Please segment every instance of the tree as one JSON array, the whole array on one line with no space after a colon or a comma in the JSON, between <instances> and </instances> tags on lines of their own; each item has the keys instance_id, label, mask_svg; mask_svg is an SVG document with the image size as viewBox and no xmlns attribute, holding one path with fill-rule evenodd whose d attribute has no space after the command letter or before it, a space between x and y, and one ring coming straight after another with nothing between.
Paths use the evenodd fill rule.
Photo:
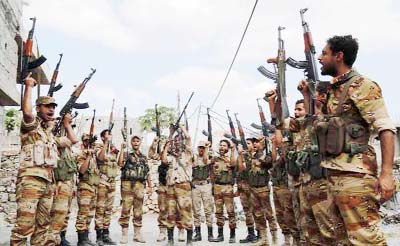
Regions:
<instances>
[{"instance_id":1,"label":"tree","mask_svg":"<svg viewBox=\"0 0 400 246\"><path fill-rule=\"evenodd\" d=\"M6 128L7 134L9 134L17 128L15 127L19 127L19 120L18 111L14 109L8 109L5 114L4 126L5 130Z\"/></svg>"},{"instance_id":2,"label":"tree","mask_svg":"<svg viewBox=\"0 0 400 246\"><path fill-rule=\"evenodd\" d=\"M177 119L175 109L170 107L160 106L158 106L158 110L160 123L160 128L163 129L168 128L171 124L175 123L176 119ZM156 126L156 119L155 110L154 108L150 108L145 110L145 114L144 115L139 117L139 123L141 127L141 130L145 130L148 132L152 131L151 128Z\"/></svg>"}]
</instances>

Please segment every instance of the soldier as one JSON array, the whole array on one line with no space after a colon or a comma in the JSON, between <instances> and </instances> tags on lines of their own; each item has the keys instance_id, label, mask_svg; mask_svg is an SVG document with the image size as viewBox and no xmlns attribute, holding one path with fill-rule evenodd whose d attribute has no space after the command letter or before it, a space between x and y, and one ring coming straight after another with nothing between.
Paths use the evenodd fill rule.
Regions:
<instances>
[{"instance_id":1,"label":"soldier","mask_svg":"<svg viewBox=\"0 0 400 246\"><path fill-rule=\"evenodd\" d=\"M240 196L240 199L245 216L246 220L246 225L248 230L248 234L245 239L238 240L241 243L248 243L253 242L254 244L257 240L257 236L255 235L254 222L253 212L253 208L251 200L251 193L249 183L249 172L251 165L251 157L254 153L254 149L253 144L256 138L247 138L246 141L248 149L248 152L244 154L244 160L247 164L245 169L239 170L237 180L238 191Z\"/></svg>"},{"instance_id":2,"label":"soldier","mask_svg":"<svg viewBox=\"0 0 400 246\"><path fill-rule=\"evenodd\" d=\"M167 140L162 153L161 160L163 164L168 166L167 177L166 175L167 187L167 205L168 213L167 222L168 246L173 246L174 244L173 234L175 225L177 220L177 209L180 216L183 228L187 230L187 234L186 245L192 245L193 227L191 189L191 177L193 156L191 148L191 140L189 135L185 128L181 126L178 128L181 129L185 137L184 146L181 139L178 135L174 137L173 141Z\"/></svg>"},{"instance_id":3,"label":"soldier","mask_svg":"<svg viewBox=\"0 0 400 246\"><path fill-rule=\"evenodd\" d=\"M77 191L78 212L75 226L78 234L78 246L89 246L96 245L89 240L88 235L90 224L94 215L96 204L98 183L100 182L100 172L99 172L96 160L94 146L93 146L95 139L88 134L83 134L81 139L82 139L81 151L77 157L77 161L79 172L79 181Z\"/></svg>"},{"instance_id":4,"label":"soldier","mask_svg":"<svg viewBox=\"0 0 400 246\"><path fill-rule=\"evenodd\" d=\"M388 115L379 85L373 81L355 71L352 67L356 59L358 50L358 41L351 36L335 36L329 39L318 60L322 65L321 71L322 75L329 75L333 77L326 101L323 105L322 112L327 114L316 124L316 130L320 152L324 155L321 165L327 169L329 192L332 196L335 207L343 219L350 243L354 245L387 245L385 238L380 229L380 222L379 205L393 196L394 185L393 172L394 148L394 140L396 129ZM382 166L380 175L378 177L378 168L375 151L368 141L373 133L372 129L377 133L380 140L382 155Z\"/></svg>"},{"instance_id":5,"label":"soldier","mask_svg":"<svg viewBox=\"0 0 400 246\"><path fill-rule=\"evenodd\" d=\"M147 181L149 195L152 194L152 186L149 174L149 167L147 157L140 150L141 138L135 134L131 139L132 152L126 152L125 158L119 158L118 164L121 168L121 184L122 208L119 223L122 228L122 237L120 243L125 245L128 241L128 229L131 210L133 211L134 237L133 241L138 242L145 243L141 233L143 209L142 211L145 188L145 182ZM122 144L121 152L125 149L125 144Z\"/></svg>"},{"instance_id":6,"label":"soldier","mask_svg":"<svg viewBox=\"0 0 400 246\"><path fill-rule=\"evenodd\" d=\"M277 237L276 233L277 229L277 225L271 205L269 182L269 170L272 166L272 156L264 151L265 147L265 138L262 136L254 141L255 152L252 157L251 166L249 172L249 184L251 188L251 195L256 226L259 231L260 237L259 241L255 245L269 245L266 232L266 221L268 221L270 231L272 236L272 240L275 245L277 242ZM247 168L246 164L243 160L243 156L244 154L242 149L239 150L239 166L241 170Z\"/></svg>"},{"instance_id":7,"label":"soldier","mask_svg":"<svg viewBox=\"0 0 400 246\"><path fill-rule=\"evenodd\" d=\"M193 206L193 213L195 229L195 236L193 237L193 241L201 241L201 223L200 219L201 213L201 205L203 204L206 220L208 231L208 241L213 240L213 234L212 219L214 211L214 200L212 194L212 185L210 181L210 169L209 150L211 143L207 142L200 141L197 147L198 153L194 156L193 169L193 188L192 192Z\"/></svg>"},{"instance_id":8,"label":"soldier","mask_svg":"<svg viewBox=\"0 0 400 246\"><path fill-rule=\"evenodd\" d=\"M97 239L96 242L100 245L116 245L117 243L112 240L109 235L109 228L112 212L114 200L116 185L115 179L118 175L118 171L119 169L117 161L118 151L110 142L112 136L108 129L102 131L100 135L103 142L103 144L99 146L97 153L96 152L97 161L100 173L100 182L98 186L97 200L96 204L95 223L96 235ZM124 158L121 154L119 158Z\"/></svg>"},{"instance_id":9,"label":"soldier","mask_svg":"<svg viewBox=\"0 0 400 246\"><path fill-rule=\"evenodd\" d=\"M57 245L69 245L69 243L65 237L68 224L68 215L73 196L75 183L75 175L77 172L77 166L76 159L71 150L71 145L66 146L68 147L63 148L59 148L60 158L54 171L54 175L56 183L56 194L54 198L52 209L50 215L51 215L50 230L50 237L46 243L46 245L50 245L51 243L55 243ZM74 134L72 134L71 144L74 144L78 142Z\"/></svg>"},{"instance_id":10,"label":"soldier","mask_svg":"<svg viewBox=\"0 0 400 246\"><path fill-rule=\"evenodd\" d=\"M224 139L219 142L219 156L214 156L211 161L213 167L212 171L213 175L214 188L214 195L216 210L215 214L217 219L218 233L218 237L210 241L215 242L219 242L224 241L223 228L225 223L225 219L223 211L224 204L228 214L229 222L230 234L229 243L235 243L235 237L236 221L234 207L234 200L233 202L234 195L233 186L235 182L234 175L234 171L236 166L235 153L235 148L234 144L231 144L230 141ZM229 157L228 154L230 149L232 151Z\"/></svg>"},{"instance_id":11,"label":"soldier","mask_svg":"<svg viewBox=\"0 0 400 246\"><path fill-rule=\"evenodd\" d=\"M54 168L57 165L58 157L57 147L63 148L71 144L71 140L73 140L73 131L70 124L71 118L70 114L65 115L62 123L67 133L67 137L54 137L52 132L54 125L54 112L57 105L52 97L44 96L39 97L36 101L36 106L37 116L33 115L32 110L31 99L32 89L37 82L29 76L24 80L25 86L24 96L22 100L22 108L23 118L21 124L21 143L20 164L17 179L17 215L16 222L12 231L10 239L10 245L25 245L29 236L31 236L30 245L42 245L44 239L46 239L50 223L50 212L53 202L53 194L55 190L54 183Z\"/></svg>"}]
</instances>

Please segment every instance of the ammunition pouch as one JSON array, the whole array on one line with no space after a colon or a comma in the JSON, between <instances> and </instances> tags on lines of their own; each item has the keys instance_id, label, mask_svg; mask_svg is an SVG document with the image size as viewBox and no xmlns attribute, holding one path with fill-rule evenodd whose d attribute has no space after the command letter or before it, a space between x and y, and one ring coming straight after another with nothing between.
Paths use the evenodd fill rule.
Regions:
<instances>
[{"instance_id":1,"label":"ammunition pouch","mask_svg":"<svg viewBox=\"0 0 400 246\"><path fill-rule=\"evenodd\" d=\"M81 181L85 181L87 183L92 186L97 186L100 182L100 173L98 169L90 169L90 167L84 175L80 174L79 177Z\"/></svg>"},{"instance_id":2,"label":"ammunition pouch","mask_svg":"<svg viewBox=\"0 0 400 246\"><path fill-rule=\"evenodd\" d=\"M273 169L272 176L272 181L274 185L280 185L284 184L286 185L288 184L287 173L285 167L285 166L277 164Z\"/></svg>"},{"instance_id":3,"label":"ammunition pouch","mask_svg":"<svg viewBox=\"0 0 400 246\"><path fill-rule=\"evenodd\" d=\"M116 161L109 160L103 161L97 160L97 162L99 165L99 167L100 173L104 174L109 178L114 178L118 176L118 172L119 168Z\"/></svg>"},{"instance_id":4,"label":"ammunition pouch","mask_svg":"<svg viewBox=\"0 0 400 246\"><path fill-rule=\"evenodd\" d=\"M149 168L147 164L145 163L132 163L128 161L127 161L121 171L121 180L126 181L137 181L142 182L146 181L149 172Z\"/></svg>"},{"instance_id":5,"label":"ammunition pouch","mask_svg":"<svg viewBox=\"0 0 400 246\"><path fill-rule=\"evenodd\" d=\"M309 156L308 164L306 168L306 171L310 174L313 179L320 179L325 178L327 177L325 168L321 167L321 156L318 150L313 148L312 148L308 150L308 158ZM318 147L316 146L315 146L316 148Z\"/></svg>"},{"instance_id":6,"label":"ammunition pouch","mask_svg":"<svg viewBox=\"0 0 400 246\"><path fill-rule=\"evenodd\" d=\"M287 155L287 170L288 174L289 174L294 177L298 177L300 174L300 168L298 167L296 163L297 157L297 152L293 151L289 151Z\"/></svg>"},{"instance_id":7,"label":"ammunition pouch","mask_svg":"<svg viewBox=\"0 0 400 246\"><path fill-rule=\"evenodd\" d=\"M74 178L74 174L78 172L77 164L74 160L70 160L60 159L57 164L57 168L54 169L54 174L56 182L57 181L62 181L71 180Z\"/></svg>"},{"instance_id":8,"label":"ammunition pouch","mask_svg":"<svg viewBox=\"0 0 400 246\"><path fill-rule=\"evenodd\" d=\"M249 185L252 187L257 187L255 188L268 186L269 178L269 174L267 170L259 170L261 171L254 172L250 171L249 174Z\"/></svg>"},{"instance_id":9,"label":"ammunition pouch","mask_svg":"<svg viewBox=\"0 0 400 246\"><path fill-rule=\"evenodd\" d=\"M159 179L159 183L165 186L167 182L166 180L167 172L169 167L166 165L160 164L158 167Z\"/></svg>"},{"instance_id":10,"label":"ammunition pouch","mask_svg":"<svg viewBox=\"0 0 400 246\"><path fill-rule=\"evenodd\" d=\"M216 175L216 179L215 183L221 185L225 185L230 184L228 185L233 185L235 181L233 173L229 171L223 171L219 172L219 175Z\"/></svg>"},{"instance_id":11,"label":"ammunition pouch","mask_svg":"<svg viewBox=\"0 0 400 246\"><path fill-rule=\"evenodd\" d=\"M247 181L249 178L249 170L243 170L237 177L238 181L243 181L243 180Z\"/></svg>"},{"instance_id":12,"label":"ammunition pouch","mask_svg":"<svg viewBox=\"0 0 400 246\"><path fill-rule=\"evenodd\" d=\"M48 142L46 143L40 140L33 143L35 144L30 144L22 146L20 157L21 161L20 162L20 168L25 168L37 166L46 167L57 167L58 158L58 152L57 147L55 142Z\"/></svg>"},{"instance_id":13,"label":"ammunition pouch","mask_svg":"<svg viewBox=\"0 0 400 246\"><path fill-rule=\"evenodd\" d=\"M192 176L193 180L204 181L202 180L207 180L210 176L210 167L206 165L204 166L197 166L193 167L192 172Z\"/></svg>"}]
</instances>

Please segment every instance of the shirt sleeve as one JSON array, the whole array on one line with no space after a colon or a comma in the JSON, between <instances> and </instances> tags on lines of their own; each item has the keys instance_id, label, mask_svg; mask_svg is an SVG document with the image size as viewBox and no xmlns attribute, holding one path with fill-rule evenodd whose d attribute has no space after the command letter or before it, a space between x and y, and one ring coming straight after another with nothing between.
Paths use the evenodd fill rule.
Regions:
<instances>
[{"instance_id":1,"label":"shirt sleeve","mask_svg":"<svg viewBox=\"0 0 400 246\"><path fill-rule=\"evenodd\" d=\"M72 142L68 139L70 138L63 136L65 137L55 137L55 142L56 140L57 147L62 148L70 147L72 146Z\"/></svg>"},{"instance_id":2,"label":"shirt sleeve","mask_svg":"<svg viewBox=\"0 0 400 246\"><path fill-rule=\"evenodd\" d=\"M35 117L33 121L30 123L26 123L22 117L21 124L21 128L20 126L21 133L25 133L35 130L38 126L39 122L36 117Z\"/></svg>"},{"instance_id":3,"label":"shirt sleeve","mask_svg":"<svg viewBox=\"0 0 400 246\"><path fill-rule=\"evenodd\" d=\"M396 134L396 129L393 123L390 118L385 105L381 89L377 83L370 80L366 78L364 78L353 83L349 88L349 94L351 99L354 103L364 120L374 128L378 133L384 130L389 130Z\"/></svg>"}]
</instances>

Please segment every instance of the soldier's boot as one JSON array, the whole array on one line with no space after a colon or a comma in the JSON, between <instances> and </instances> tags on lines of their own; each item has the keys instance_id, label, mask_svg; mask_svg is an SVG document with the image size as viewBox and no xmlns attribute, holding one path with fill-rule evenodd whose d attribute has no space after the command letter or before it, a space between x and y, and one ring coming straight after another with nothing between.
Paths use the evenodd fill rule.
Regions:
<instances>
[{"instance_id":1,"label":"soldier's boot","mask_svg":"<svg viewBox=\"0 0 400 246\"><path fill-rule=\"evenodd\" d=\"M85 239L87 244L91 246L97 246L98 244L91 241L90 242L89 236L89 232L87 231L85 231Z\"/></svg>"},{"instance_id":2,"label":"soldier's boot","mask_svg":"<svg viewBox=\"0 0 400 246\"><path fill-rule=\"evenodd\" d=\"M133 241L135 242L146 243L146 242L143 238L141 232L141 227L137 226L135 226L134 229L134 237Z\"/></svg>"},{"instance_id":3,"label":"soldier's boot","mask_svg":"<svg viewBox=\"0 0 400 246\"><path fill-rule=\"evenodd\" d=\"M213 232L213 228L214 227L210 226L208 228L208 241L211 242L213 241L211 240L214 240Z\"/></svg>"},{"instance_id":4,"label":"soldier's boot","mask_svg":"<svg viewBox=\"0 0 400 246\"><path fill-rule=\"evenodd\" d=\"M167 246L174 246L174 228L168 228L167 231L167 237L168 239Z\"/></svg>"},{"instance_id":5,"label":"soldier's boot","mask_svg":"<svg viewBox=\"0 0 400 246\"><path fill-rule=\"evenodd\" d=\"M178 234L178 242L185 242L185 233L184 229L179 229Z\"/></svg>"},{"instance_id":6,"label":"soldier's boot","mask_svg":"<svg viewBox=\"0 0 400 246\"><path fill-rule=\"evenodd\" d=\"M278 245L278 240L277 231L275 230L276 231L271 231L272 239L272 245L274 245L274 246Z\"/></svg>"},{"instance_id":7,"label":"soldier's boot","mask_svg":"<svg viewBox=\"0 0 400 246\"><path fill-rule=\"evenodd\" d=\"M128 227L124 228L122 228L122 235L120 240L120 244L127 244L128 242Z\"/></svg>"},{"instance_id":8,"label":"soldier's boot","mask_svg":"<svg viewBox=\"0 0 400 246\"><path fill-rule=\"evenodd\" d=\"M104 246L103 237L103 230L101 229L96 229L96 242L98 246Z\"/></svg>"},{"instance_id":9,"label":"soldier's boot","mask_svg":"<svg viewBox=\"0 0 400 246\"><path fill-rule=\"evenodd\" d=\"M248 243L252 242L253 243L257 241L257 238L254 231L254 227L248 227L248 234L245 239L243 239L239 240L239 243Z\"/></svg>"},{"instance_id":10,"label":"soldier's boot","mask_svg":"<svg viewBox=\"0 0 400 246\"><path fill-rule=\"evenodd\" d=\"M89 244L87 240L88 239L87 236L86 232L83 231L79 232L79 231L77 232L78 236L78 244L76 245L81 246L92 246L92 244Z\"/></svg>"},{"instance_id":11,"label":"soldier's boot","mask_svg":"<svg viewBox=\"0 0 400 246\"><path fill-rule=\"evenodd\" d=\"M71 246L71 245L66 239L66 231L61 231L60 233L61 243L60 241L60 246Z\"/></svg>"},{"instance_id":12,"label":"soldier's boot","mask_svg":"<svg viewBox=\"0 0 400 246\"><path fill-rule=\"evenodd\" d=\"M251 245L253 246L269 246L269 243L268 242L266 230L260 230L259 233L260 239L254 244Z\"/></svg>"},{"instance_id":13,"label":"soldier's boot","mask_svg":"<svg viewBox=\"0 0 400 246\"><path fill-rule=\"evenodd\" d=\"M112 240L109 235L109 229L103 229L103 241L104 245L117 245L117 243Z\"/></svg>"},{"instance_id":14,"label":"soldier's boot","mask_svg":"<svg viewBox=\"0 0 400 246\"><path fill-rule=\"evenodd\" d=\"M224 227L218 227L218 235L217 237L212 239L210 242L220 242L224 241L223 228Z\"/></svg>"},{"instance_id":15,"label":"soldier's boot","mask_svg":"<svg viewBox=\"0 0 400 246\"><path fill-rule=\"evenodd\" d=\"M234 229L230 229L230 234L229 243L235 243L236 241L235 233L235 229L233 228Z\"/></svg>"},{"instance_id":16,"label":"soldier's boot","mask_svg":"<svg viewBox=\"0 0 400 246\"><path fill-rule=\"evenodd\" d=\"M187 230L187 233L186 246L192 246L193 244L192 245L193 234L193 230Z\"/></svg>"},{"instance_id":17,"label":"soldier's boot","mask_svg":"<svg viewBox=\"0 0 400 246\"><path fill-rule=\"evenodd\" d=\"M286 233L288 234L284 234L284 244L283 242L282 246L291 246L292 244L292 237L290 233Z\"/></svg>"},{"instance_id":18,"label":"soldier's boot","mask_svg":"<svg viewBox=\"0 0 400 246\"><path fill-rule=\"evenodd\" d=\"M196 226L195 229L195 235L193 237L193 241L195 242L197 241L201 241L202 239L201 234L201 230L200 226Z\"/></svg>"},{"instance_id":19,"label":"soldier's boot","mask_svg":"<svg viewBox=\"0 0 400 246\"><path fill-rule=\"evenodd\" d=\"M164 228L160 228L160 232L158 238L156 240L157 242L161 242L165 240L166 238L166 230L168 229Z\"/></svg>"}]
</instances>

